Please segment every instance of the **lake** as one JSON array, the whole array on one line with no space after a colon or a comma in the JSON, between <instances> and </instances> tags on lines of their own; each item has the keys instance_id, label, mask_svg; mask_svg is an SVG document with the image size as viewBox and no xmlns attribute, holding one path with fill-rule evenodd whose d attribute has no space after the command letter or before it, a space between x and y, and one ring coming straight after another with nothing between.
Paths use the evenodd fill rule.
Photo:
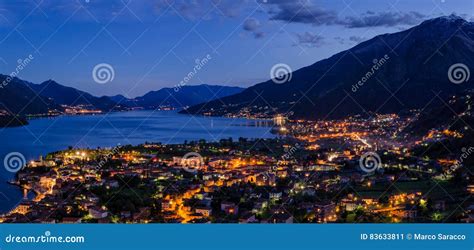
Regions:
<instances>
[{"instance_id":1,"label":"lake","mask_svg":"<svg viewBox=\"0 0 474 250\"><path fill-rule=\"evenodd\" d=\"M50 152L66 149L70 146L82 148L110 147L129 144L135 145L147 142L161 142L167 144L183 143L185 140L189 141L203 139L210 141L217 141L221 139L231 137L235 139L240 137L251 138L271 138L275 136L270 133L270 126L259 126L268 122L260 120L238 119L215 117L208 117L183 115L173 111L133 111L129 112L119 112L100 115L68 116L62 116L50 118L42 118L31 120L29 125L21 127L9 128L0 128L0 162L1 166L0 171L0 213L7 211L16 205L23 197L22 190L6 183L14 178L14 174L7 171L4 165L4 157L11 152L18 152L25 156L26 161L35 159Z\"/></svg>"}]
</instances>

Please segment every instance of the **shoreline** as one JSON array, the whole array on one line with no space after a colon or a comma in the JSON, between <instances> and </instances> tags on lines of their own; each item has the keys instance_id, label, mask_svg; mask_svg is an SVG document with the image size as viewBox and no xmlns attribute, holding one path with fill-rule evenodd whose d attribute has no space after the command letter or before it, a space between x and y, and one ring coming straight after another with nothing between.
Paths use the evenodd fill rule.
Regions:
<instances>
[{"instance_id":1,"label":"shoreline","mask_svg":"<svg viewBox=\"0 0 474 250\"><path fill-rule=\"evenodd\" d=\"M268 128L268 132L264 132L268 135L272 135L268 138L275 138L276 134L271 130L272 126L270 119L256 119L229 117L215 117L225 120L248 120L248 124L233 124L233 122L230 122L229 126L235 127L246 127L258 129ZM67 115L67 114L55 116L50 116L34 117L31 119L52 118L57 118L60 116L67 116L71 117L82 116L95 116L104 115L112 113L119 113L136 112L138 111L116 111L118 112L113 112L101 114L95 114ZM10 185L16 187L20 193L24 187L17 182L17 176L12 175L11 178L5 178L6 185ZM59 151L67 150L67 147L59 147L61 148L49 150L49 148L46 153L41 153L35 152L34 157L29 159L36 160L42 155L47 155ZM186 142L186 138L180 141L169 141L168 143L160 142L158 138L154 143L170 145L184 144ZM235 141L240 137L251 139L260 138L263 136L261 134L257 137L250 135L243 134L239 135L235 135L231 136ZM112 148L118 144L108 144L108 146L106 141L105 144L99 145L101 146L95 145L90 149L105 148ZM221 139L226 139L230 137L206 138L205 136L200 138L202 138L209 142L217 142ZM169 110L159 111L171 114L175 114L181 116L194 116L196 115L178 114L175 110L167 111ZM139 142L135 143L128 144L134 146L142 145L148 141L144 139ZM10 206L6 207L7 204L5 204L5 211L9 211L15 208ZM193 138L187 142L194 141L199 141L195 138ZM207 116L198 116L204 118L214 118ZM147 112L147 110L140 110L139 112ZM21 201L21 198L20 198L17 203ZM265 139L265 137L261 138Z\"/></svg>"},{"instance_id":2,"label":"shoreline","mask_svg":"<svg viewBox=\"0 0 474 250\"><path fill-rule=\"evenodd\" d=\"M11 208L4 212L0 212L0 222L1 224L1 219L9 214L13 211L19 206L22 201L32 201L37 197L39 193L30 187L24 186L19 183L17 178L15 178L15 181L5 181L7 184L15 187L22 191L24 195L23 198L18 201L16 205L11 207ZM34 194L34 197L28 197L31 192L35 193ZM25 196L26 194L26 198Z\"/></svg>"},{"instance_id":3,"label":"shoreline","mask_svg":"<svg viewBox=\"0 0 474 250\"><path fill-rule=\"evenodd\" d=\"M19 183L17 174L15 174L14 181L10 180L4 181L9 185L14 186L24 192L26 191L26 197L30 192L34 192L34 197L30 198L22 198L16 205L12 207L6 212L0 213L0 223L2 223L2 217L6 216L16 209L20 205L22 201L33 201L37 202L42 200L34 200L38 197L41 197L41 193L31 187L22 185ZM140 144L130 145L118 145L121 146L129 146L136 147L143 146L149 144L175 145L183 145L185 142L177 143L168 143L164 144L164 143L151 142L147 143L145 142ZM47 153L46 155L66 151L69 149L64 149L60 150ZM249 140L270 139L276 139L274 138L244 138ZM199 143L199 139L187 142L190 143ZM101 149L109 149L113 150L114 147L104 147ZM73 150L84 150L84 148L76 148ZM271 129L270 134L276 134ZM96 150L100 148L100 147L96 148L90 150ZM212 142L218 142L217 140ZM22 168L19 172L23 170Z\"/></svg>"},{"instance_id":4,"label":"shoreline","mask_svg":"<svg viewBox=\"0 0 474 250\"><path fill-rule=\"evenodd\" d=\"M25 121L25 124L17 124L5 126L0 125L0 129L9 128L13 128L24 127L30 125L30 120L35 120L45 118L55 118L65 116L75 117L76 116L92 116L107 115L117 113L137 112L144 111L151 111L156 112L154 111L165 112L171 112L179 115L188 116L200 117L209 118L218 118L235 119L239 119L256 120L264 122L272 122L272 118L268 117L269 118L245 117L238 117L216 116L212 116L200 114L183 113L177 109L168 110L164 109L162 110L146 109L142 109L136 110L132 109L132 110L117 111L113 111L98 113L93 112L89 113L73 113L67 114L69 113L49 115L44 114L34 115L27 115L23 116Z\"/></svg>"}]
</instances>

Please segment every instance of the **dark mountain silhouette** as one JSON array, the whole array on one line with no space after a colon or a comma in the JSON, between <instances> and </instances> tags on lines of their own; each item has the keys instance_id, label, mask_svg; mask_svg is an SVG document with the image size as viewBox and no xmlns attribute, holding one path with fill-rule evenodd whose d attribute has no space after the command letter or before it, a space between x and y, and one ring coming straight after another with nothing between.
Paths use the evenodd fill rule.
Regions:
<instances>
[{"instance_id":1,"label":"dark mountain silhouette","mask_svg":"<svg viewBox=\"0 0 474 250\"><path fill-rule=\"evenodd\" d=\"M114 96L110 98L120 104L130 107L141 107L147 109L153 109L166 106L180 109L189 106L211 101L220 98L242 92L245 89L238 87L233 87L202 84L204 85L184 86L177 88L164 88L157 91L152 91L140 97L129 99L121 95Z\"/></svg>"},{"instance_id":2,"label":"dark mountain silhouette","mask_svg":"<svg viewBox=\"0 0 474 250\"><path fill-rule=\"evenodd\" d=\"M413 149L413 155L423 155L424 157L437 158L453 157L453 155L462 154L464 158L461 160L462 165L472 171L474 162L474 158L464 155L474 144L474 121L473 102L472 98L474 91L469 90L464 93L451 96L437 105L431 105L420 113L418 117L412 122L402 132L406 134L409 138L415 138L420 139L423 137L428 138L430 135L432 140L428 141L429 145L421 144ZM432 130L441 131L455 131L458 136L446 136L438 137L431 134Z\"/></svg>"},{"instance_id":3,"label":"dark mountain silhouette","mask_svg":"<svg viewBox=\"0 0 474 250\"><path fill-rule=\"evenodd\" d=\"M48 113L48 110L56 107L53 101L38 95L35 90L30 87L31 83L21 80L17 78L12 78L9 76L4 75L0 75L0 110L3 110L0 113L6 113L10 115L20 115L20 116L28 114L44 114Z\"/></svg>"},{"instance_id":4,"label":"dark mountain silhouette","mask_svg":"<svg viewBox=\"0 0 474 250\"><path fill-rule=\"evenodd\" d=\"M120 110L120 106L116 102L112 100L108 97L96 97L86 92L75 89L75 88L64 86L52 80L48 80L40 84L30 84L30 87L40 95L44 97L49 98L56 103L60 105L67 105L71 106L80 105L86 105L96 109L105 111Z\"/></svg>"},{"instance_id":5,"label":"dark mountain silhouette","mask_svg":"<svg viewBox=\"0 0 474 250\"><path fill-rule=\"evenodd\" d=\"M120 95L110 96L109 97L110 99L115 102L118 103L128 99L128 98L125 97L125 96L118 94Z\"/></svg>"},{"instance_id":6,"label":"dark mountain silhouette","mask_svg":"<svg viewBox=\"0 0 474 250\"><path fill-rule=\"evenodd\" d=\"M451 96L435 105L430 105L421 112L418 117L404 130L414 136L423 136L433 129L442 130L446 129L455 131L459 131L464 134L469 134L470 140L474 141L473 133L474 121L473 102L472 97L474 93L473 89L464 93Z\"/></svg>"},{"instance_id":7,"label":"dark mountain silhouette","mask_svg":"<svg viewBox=\"0 0 474 250\"><path fill-rule=\"evenodd\" d=\"M11 78L5 75L0 75L0 127L13 126L17 126L27 124L25 116L30 115L47 115L49 111L54 111L55 115L64 110L63 105L72 106L76 106L80 105L90 109L97 109L105 112L126 110L132 108L154 109L162 106L177 108L181 108L192 105L213 100L241 92L244 89L237 87L233 87L209 85L185 86L176 89L166 88L156 91L152 91L141 97L129 99L122 95L97 97L83 91L70 87L64 86L52 80L46 81L40 84L36 84L22 80L18 78Z\"/></svg>"},{"instance_id":8,"label":"dark mountain silhouette","mask_svg":"<svg viewBox=\"0 0 474 250\"><path fill-rule=\"evenodd\" d=\"M241 93L191 107L182 112L197 114L209 113L216 115L236 114L243 110L271 114L284 113L295 118L317 119L328 118L339 118L357 114L370 115L374 112L381 113L393 113L416 108L422 108L431 101L437 102L436 94L443 98L473 87L474 77L460 84L454 84L448 78L448 70L454 64L461 63L474 70L474 24L455 15L428 20L410 29L397 33L379 35L354 47L311 65L293 72L291 80L282 84L277 84L270 80L256 85L245 90Z\"/></svg>"}]
</instances>

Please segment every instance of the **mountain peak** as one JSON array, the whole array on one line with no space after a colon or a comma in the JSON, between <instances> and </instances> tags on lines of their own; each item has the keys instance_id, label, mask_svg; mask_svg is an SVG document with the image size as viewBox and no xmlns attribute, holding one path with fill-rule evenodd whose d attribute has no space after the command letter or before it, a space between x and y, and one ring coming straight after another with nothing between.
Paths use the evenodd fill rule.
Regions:
<instances>
[{"instance_id":1,"label":"mountain peak","mask_svg":"<svg viewBox=\"0 0 474 250\"><path fill-rule=\"evenodd\" d=\"M453 13L454 14L451 14L447 16L442 16L438 18L441 19L448 21L454 21L461 20L465 21L464 18Z\"/></svg>"},{"instance_id":2,"label":"mountain peak","mask_svg":"<svg viewBox=\"0 0 474 250\"><path fill-rule=\"evenodd\" d=\"M464 19L464 18L455 14L450 14L452 15L442 16L438 17L424 21L421 25L421 26L428 25L443 25L456 26L458 27L463 25L469 22Z\"/></svg>"},{"instance_id":3,"label":"mountain peak","mask_svg":"<svg viewBox=\"0 0 474 250\"><path fill-rule=\"evenodd\" d=\"M40 85L49 85L47 86L52 85L54 86L61 85L52 79L49 79L39 84Z\"/></svg>"}]
</instances>

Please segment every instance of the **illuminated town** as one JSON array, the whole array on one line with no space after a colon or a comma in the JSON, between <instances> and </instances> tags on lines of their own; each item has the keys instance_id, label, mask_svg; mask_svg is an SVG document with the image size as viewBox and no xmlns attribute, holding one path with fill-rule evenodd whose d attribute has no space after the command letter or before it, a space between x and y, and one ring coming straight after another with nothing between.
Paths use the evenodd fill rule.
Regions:
<instances>
[{"instance_id":1,"label":"illuminated town","mask_svg":"<svg viewBox=\"0 0 474 250\"><path fill-rule=\"evenodd\" d=\"M436 143L461 139L465 136L462 132L444 128L432 129L422 136L408 136L405 130L419 114L415 111L407 115L377 115L370 119L355 117L339 120L316 121L290 120L281 115L273 117L274 131L279 136L274 139L260 139L230 138L214 142L198 141L169 145L149 143L136 146L120 145L111 148L83 149L72 148L51 154L32 162L19 172L14 183L25 190L25 199L14 209L0 218L1 222L66 223L339 223L372 222L392 223L405 222L473 222L474 211L470 198L473 192L471 168L462 167L463 155L474 153L474 147L463 147L460 152L445 154L429 154L429 150ZM28 193L34 193L34 199L26 199ZM374 161L366 164L363 160Z\"/></svg>"}]
</instances>

